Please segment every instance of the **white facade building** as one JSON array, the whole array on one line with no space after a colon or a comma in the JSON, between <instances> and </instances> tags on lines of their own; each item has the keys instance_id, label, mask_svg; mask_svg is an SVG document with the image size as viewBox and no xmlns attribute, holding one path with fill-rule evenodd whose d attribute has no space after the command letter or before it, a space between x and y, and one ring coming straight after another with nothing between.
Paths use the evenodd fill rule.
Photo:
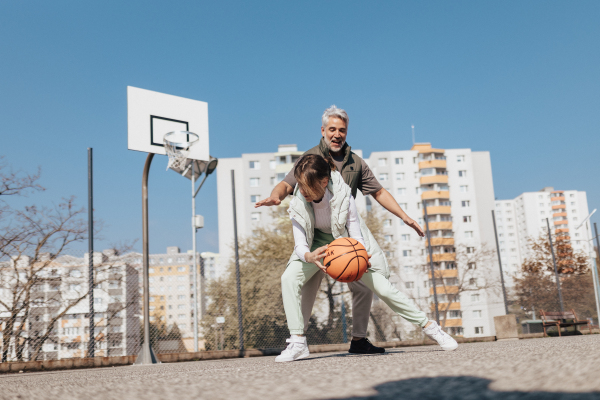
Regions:
<instances>
[{"instance_id":1,"label":"white facade building","mask_svg":"<svg viewBox=\"0 0 600 400\"><path fill-rule=\"evenodd\" d=\"M430 218L430 228L433 233L434 260L436 267L444 269L445 283L452 284L456 278L455 243L474 249L485 243L493 249L494 237L491 213L495 205L491 166L489 152L473 152L469 149L433 150L429 144L421 144L405 151L373 152L366 161L383 187L389 191L408 214L424 227L422 200L427 201ZM269 196L274 186L283 179L303 152L294 145L283 145L274 153L243 154L240 158L221 159L217 170L219 233L219 251L223 265L230 261L233 255L232 170L235 174L235 189L238 239L248 236L259 226L269 227L272 221L270 207L254 208L256 201ZM392 280L402 290L414 299L422 309L428 309L433 301L429 275L417 268L418 264L426 264L425 241L396 217L383 210L386 240L396 244L396 250L388 257L394 273ZM462 294L460 301L450 304L446 325L448 332L469 337L495 335L493 316L505 314L501 292L481 291ZM372 198L363 196L359 193L356 200L359 211L379 206ZM497 262L494 258L492 272L499 278ZM444 293L439 293L440 303L444 303ZM406 326L406 330L413 330L413 326ZM363 152L354 150L361 157Z\"/></svg>"},{"instance_id":2,"label":"white facade building","mask_svg":"<svg viewBox=\"0 0 600 400\"><path fill-rule=\"evenodd\" d=\"M513 282L512 277L518 273L520 266L530 254L528 248L528 238L536 239L541 235L547 235L547 217L553 234L562 235L569 240L574 251L582 251L589 255L594 246L587 243L587 239L593 237L590 224L587 237L585 230L585 226L575 229L589 214L586 192L571 190L556 190L552 187L547 187L537 192L526 192L510 200L496 200L495 207L499 244L503 267L508 286L512 286Z\"/></svg>"},{"instance_id":3,"label":"white facade building","mask_svg":"<svg viewBox=\"0 0 600 400\"><path fill-rule=\"evenodd\" d=\"M458 289L461 269L468 267L457 262L456 248L460 247L464 253L483 248L493 249L494 235L491 212L495 204L491 165L489 152L474 152L469 149L433 149L429 143L415 144L411 150L399 151L373 152L366 161L383 187L389 191L407 214L425 228L423 201L427 203L435 269L443 270L445 289L436 284L440 306L449 309L445 325L449 333L466 337L495 335L493 317L505 314L501 292L489 290L467 291L460 290L459 301L449 304L444 289L451 295L454 285ZM372 199L367 198L367 207L379 207L384 220L385 238L394 244L396 250L388 259L392 268L393 280L397 286L415 300L422 310L429 308L433 317L433 289L430 283L430 275L424 272L422 266L428 263L428 252L425 241L399 219L386 211ZM500 278L496 260L487 259L491 280ZM406 330L414 329L410 324L404 324Z\"/></svg>"}]
</instances>

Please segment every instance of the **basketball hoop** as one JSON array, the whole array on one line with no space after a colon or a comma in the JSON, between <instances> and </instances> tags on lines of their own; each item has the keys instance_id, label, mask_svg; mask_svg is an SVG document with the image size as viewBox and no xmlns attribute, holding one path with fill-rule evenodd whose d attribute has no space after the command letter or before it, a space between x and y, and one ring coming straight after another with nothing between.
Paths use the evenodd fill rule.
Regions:
<instances>
[{"instance_id":1,"label":"basketball hoop","mask_svg":"<svg viewBox=\"0 0 600 400\"><path fill-rule=\"evenodd\" d=\"M195 133L184 131L173 131L164 135L163 140L164 146L169 159L167 170L170 168L175 169L184 169L190 149L191 146L199 140L199 136Z\"/></svg>"}]
</instances>

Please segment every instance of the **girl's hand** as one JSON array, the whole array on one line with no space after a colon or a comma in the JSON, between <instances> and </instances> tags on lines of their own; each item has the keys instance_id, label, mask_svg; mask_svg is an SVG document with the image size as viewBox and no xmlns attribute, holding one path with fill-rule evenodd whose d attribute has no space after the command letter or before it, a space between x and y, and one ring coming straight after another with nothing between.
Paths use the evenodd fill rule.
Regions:
<instances>
[{"instance_id":1,"label":"girl's hand","mask_svg":"<svg viewBox=\"0 0 600 400\"><path fill-rule=\"evenodd\" d=\"M305 253L305 259L307 263L312 263L316 265L321 270L326 273L326 267L321 264L320 260L322 260L325 256L328 245L326 245L319 248L318 248L312 252L309 252Z\"/></svg>"}]
</instances>

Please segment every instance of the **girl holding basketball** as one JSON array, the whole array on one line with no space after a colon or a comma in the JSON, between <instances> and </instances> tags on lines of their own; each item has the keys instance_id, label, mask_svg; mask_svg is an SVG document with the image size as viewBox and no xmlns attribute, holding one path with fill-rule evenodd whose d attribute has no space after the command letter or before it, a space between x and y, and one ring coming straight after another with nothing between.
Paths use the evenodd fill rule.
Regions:
<instances>
[{"instance_id":1,"label":"girl holding basketball","mask_svg":"<svg viewBox=\"0 0 600 400\"><path fill-rule=\"evenodd\" d=\"M341 237L350 237L362 244L370 255L369 268L359 279L395 312L410 322L422 327L426 335L437 342L445 350L454 350L458 346L455 340L441 329L435 321L429 321L425 314L416 308L412 302L389 282L389 267L383 252L359 215L350 188L335 169L333 162L318 155L310 154L302 157L297 163L294 174L298 184L295 188L288 212L292 221L295 247L282 278L282 296L291 338L287 339L288 346L274 361L285 362L306 358L309 354L308 347L304 333L304 324L301 306L301 288L319 270L326 271L320 260L326 256L328 244Z\"/></svg>"}]
</instances>

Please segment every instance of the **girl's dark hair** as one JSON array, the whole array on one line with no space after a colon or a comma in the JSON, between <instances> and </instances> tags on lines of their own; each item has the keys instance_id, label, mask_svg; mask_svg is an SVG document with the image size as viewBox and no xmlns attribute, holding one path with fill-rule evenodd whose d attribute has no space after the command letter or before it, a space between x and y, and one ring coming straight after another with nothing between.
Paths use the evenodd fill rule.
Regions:
<instances>
[{"instance_id":1,"label":"girl's dark hair","mask_svg":"<svg viewBox=\"0 0 600 400\"><path fill-rule=\"evenodd\" d=\"M331 171L336 169L335 165L331 157L324 158L322 155L310 154L301 157L296 164L294 171L294 176L302 189L306 193L313 199L321 199L324 194L324 189L319 183L325 178L331 178Z\"/></svg>"}]
</instances>

